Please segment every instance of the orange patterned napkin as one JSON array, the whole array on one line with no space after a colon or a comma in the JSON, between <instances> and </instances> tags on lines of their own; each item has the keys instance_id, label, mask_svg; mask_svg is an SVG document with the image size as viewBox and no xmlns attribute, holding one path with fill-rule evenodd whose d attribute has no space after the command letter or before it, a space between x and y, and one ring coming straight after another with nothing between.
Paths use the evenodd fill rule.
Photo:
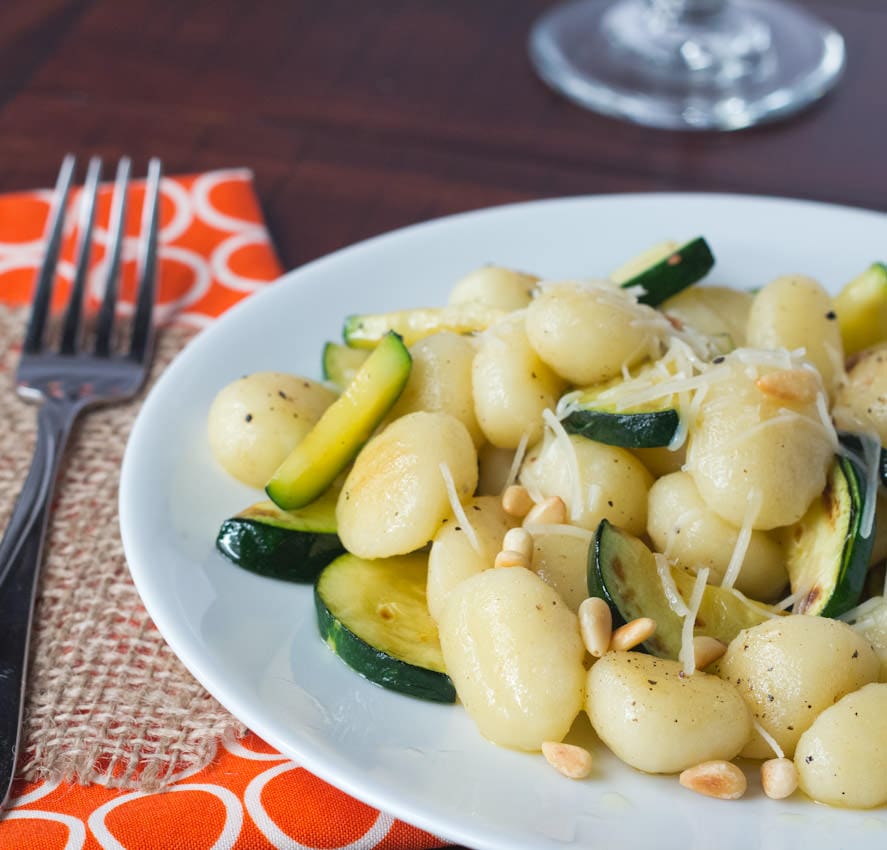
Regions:
<instances>
[{"instance_id":1,"label":"orange patterned napkin","mask_svg":"<svg viewBox=\"0 0 887 850\"><path fill-rule=\"evenodd\" d=\"M420 850L442 844L433 836L360 803L307 772L251 734L241 741L222 741L214 763L178 779L169 790L153 794L55 782L15 783L11 802L0 824L0 847L20 850L174 848L229 850L350 847L362 850ZM201 328L241 299L277 278L282 273L262 218L249 170L228 170L163 180L162 189L158 317ZM0 195L0 302L11 305L27 304L43 251L43 233L51 196L47 191ZM137 187L129 206L128 239L124 248L123 304L133 287L141 187ZM101 290L104 230L98 228L99 249L94 252L88 297L97 298ZM72 242L70 238L63 254L60 277L70 283ZM99 222L106 221L110 190L105 189L100 200Z\"/></svg>"}]
</instances>

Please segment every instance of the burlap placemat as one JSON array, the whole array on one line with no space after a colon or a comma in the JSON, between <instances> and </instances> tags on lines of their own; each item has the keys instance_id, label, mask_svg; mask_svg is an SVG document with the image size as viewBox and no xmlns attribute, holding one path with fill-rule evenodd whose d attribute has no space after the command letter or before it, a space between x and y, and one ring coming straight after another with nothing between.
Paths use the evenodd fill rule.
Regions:
<instances>
[{"instance_id":1,"label":"burlap placemat","mask_svg":"<svg viewBox=\"0 0 887 850\"><path fill-rule=\"evenodd\" d=\"M101 782L112 786L146 791L160 789L185 771L209 764L222 737L242 735L246 730L194 680L165 643L145 611L128 572L119 533L117 506L119 473L127 439L142 398L133 403L96 410L83 417L73 435L56 489L38 594L24 724L24 746L18 773L28 780L59 779L86 784ZM5 525L30 463L35 436L35 410L19 400L14 391L14 376L27 312L0 306L0 419L5 427L0 432L0 524ZM181 328L165 328L159 336L152 381L195 333Z\"/></svg>"}]
</instances>

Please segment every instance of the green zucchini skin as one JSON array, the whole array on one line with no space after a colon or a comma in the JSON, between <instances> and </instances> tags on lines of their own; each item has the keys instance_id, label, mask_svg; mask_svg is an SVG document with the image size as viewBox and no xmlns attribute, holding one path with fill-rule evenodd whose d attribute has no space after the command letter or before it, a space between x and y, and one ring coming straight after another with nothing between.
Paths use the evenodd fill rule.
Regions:
<instances>
[{"instance_id":1,"label":"green zucchini skin","mask_svg":"<svg viewBox=\"0 0 887 850\"><path fill-rule=\"evenodd\" d=\"M656 411L636 411L613 412L587 407L581 407L572 411L561 422L568 433L579 435L602 443L625 448L646 448L666 446L672 441L680 423L678 410L668 409Z\"/></svg>"},{"instance_id":2,"label":"green zucchini skin","mask_svg":"<svg viewBox=\"0 0 887 850\"><path fill-rule=\"evenodd\" d=\"M606 521L602 520L597 529L590 549L587 576L589 595L604 598L611 610L614 628L639 617L652 617L657 625L655 633L639 647L646 652L661 657L677 659L681 646L682 619L670 608L658 575L652 553L642 541Z\"/></svg>"},{"instance_id":3,"label":"green zucchini skin","mask_svg":"<svg viewBox=\"0 0 887 850\"><path fill-rule=\"evenodd\" d=\"M412 359L400 336L388 332L359 368L345 390L324 412L312 429L279 466L265 488L270 499L284 510L298 509L318 499L333 483L346 466L353 460L400 395L410 374Z\"/></svg>"},{"instance_id":4,"label":"green zucchini skin","mask_svg":"<svg viewBox=\"0 0 887 850\"><path fill-rule=\"evenodd\" d=\"M240 567L260 575L296 583L312 583L326 565L342 554L345 550L336 532L335 519L335 500L330 500L329 507L321 505L319 509L288 512L282 511L269 501L258 503L222 523L216 538L216 548L230 561Z\"/></svg>"},{"instance_id":5,"label":"green zucchini skin","mask_svg":"<svg viewBox=\"0 0 887 850\"><path fill-rule=\"evenodd\" d=\"M800 613L830 617L837 617L859 604L863 591L874 541L873 529L867 536L863 536L861 524L866 495L866 474L852 458L839 455L835 459L828 476L826 488L819 500L814 502L790 539L787 555L787 565L793 592L807 591L807 595L800 605ZM861 439L869 439L858 435L841 435L841 441L853 451L861 446Z\"/></svg>"},{"instance_id":6,"label":"green zucchini skin","mask_svg":"<svg viewBox=\"0 0 887 850\"><path fill-rule=\"evenodd\" d=\"M322 375L324 380L334 385L340 392L344 391L353 378L357 371L369 355L369 350L351 348L343 344L332 342L326 342L322 352Z\"/></svg>"},{"instance_id":7,"label":"green zucchini skin","mask_svg":"<svg viewBox=\"0 0 887 850\"><path fill-rule=\"evenodd\" d=\"M645 292L637 299L642 303L655 307L677 293L702 279L713 267L715 260L707 241L702 237L698 237L685 243L666 258L654 264L622 284L623 288L640 286Z\"/></svg>"},{"instance_id":8,"label":"green zucchini skin","mask_svg":"<svg viewBox=\"0 0 887 850\"><path fill-rule=\"evenodd\" d=\"M418 578L408 574L414 570L416 557L427 563L423 556L407 556L376 561L367 561L346 553L335 560L322 571L315 584L314 597L318 628L321 638L346 664L367 679L387 689L428 701L452 703L456 700L455 687L444 669L434 622L431 618L424 601L425 563ZM386 635L388 647L377 646L365 638L378 624L380 618L367 614L393 601L395 610L403 610L409 634ZM431 666L427 659L429 648L438 656ZM384 572L381 576L376 569L381 566Z\"/></svg>"},{"instance_id":9,"label":"green zucchini skin","mask_svg":"<svg viewBox=\"0 0 887 850\"><path fill-rule=\"evenodd\" d=\"M644 542L604 520L599 525L590 549L587 576L589 594L603 599L609 604L615 627L638 617L650 617L657 622L656 632L639 648L651 654L674 659L678 658L682 644L683 618L677 615L669 604L652 553ZM694 634L708 635L729 644L742 629L751 627L781 613L770 606L748 600L742 601L728 590L714 585L705 585L694 623ZM690 598L697 577L682 567L672 567L671 574L677 591L685 601Z\"/></svg>"}]
</instances>

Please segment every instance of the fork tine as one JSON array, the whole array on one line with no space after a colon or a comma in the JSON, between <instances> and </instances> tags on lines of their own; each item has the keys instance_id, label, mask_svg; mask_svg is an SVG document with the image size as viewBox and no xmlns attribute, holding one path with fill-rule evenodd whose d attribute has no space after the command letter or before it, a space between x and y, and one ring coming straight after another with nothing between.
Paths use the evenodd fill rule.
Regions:
<instances>
[{"instance_id":1,"label":"fork tine","mask_svg":"<svg viewBox=\"0 0 887 850\"><path fill-rule=\"evenodd\" d=\"M93 226L101 169L101 159L94 157L90 159L82 194L79 223L79 241L74 279L64 320L60 351L64 354L73 354L77 349L86 281L89 269Z\"/></svg>"},{"instance_id":2,"label":"fork tine","mask_svg":"<svg viewBox=\"0 0 887 850\"><path fill-rule=\"evenodd\" d=\"M139 362L145 363L150 355L153 341L153 310L155 298L156 280L160 182L162 170L160 160L153 157L149 162L142 216L142 227L141 256L138 297L133 324L130 358Z\"/></svg>"},{"instance_id":3,"label":"fork tine","mask_svg":"<svg viewBox=\"0 0 887 850\"><path fill-rule=\"evenodd\" d=\"M125 225L127 192L131 163L129 157L122 157L118 163L109 222L109 230L108 259L105 280L105 291L97 322L95 353L100 356L109 356L111 348L112 333L119 283L119 273L122 248L125 237Z\"/></svg>"},{"instance_id":4,"label":"fork tine","mask_svg":"<svg viewBox=\"0 0 887 850\"><path fill-rule=\"evenodd\" d=\"M23 345L24 352L28 354L38 353L42 346L42 340L50 303L55 273L62 240L67 202L76 162L75 156L68 154L64 159L60 169L53 195L53 201L47 224L46 251L35 286L32 309Z\"/></svg>"}]
</instances>

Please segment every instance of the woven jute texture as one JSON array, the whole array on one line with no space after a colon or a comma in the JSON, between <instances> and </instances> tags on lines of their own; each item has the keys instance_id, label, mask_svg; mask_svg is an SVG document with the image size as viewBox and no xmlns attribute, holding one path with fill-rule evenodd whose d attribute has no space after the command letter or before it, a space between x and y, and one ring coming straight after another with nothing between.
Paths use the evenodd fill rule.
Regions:
<instances>
[{"instance_id":1,"label":"woven jute texture","mask_svg":"<svg viewBox=\"0 0 887 850\"><path fill-rule=\"evenodd\" d=\"M84 415L75 429L56 488L36 606L24 724L24 745L17 771L27 779L60 779L86 784L97 782L144 791L160 789L183 773L210 763L222 738L242 735L246 730L194 680L165 643L145 611L128 572L119 532L117 506L119 473L127 439L142 399L125 405L97 409ZM0 306L0 443L0 519L4 527L29 466L35 438L35 411L16 398L13 381L27 313ZM152 375L157 376L194 333L178 328L166 328L160 333Z\"/></svg>"}]
</instances>

